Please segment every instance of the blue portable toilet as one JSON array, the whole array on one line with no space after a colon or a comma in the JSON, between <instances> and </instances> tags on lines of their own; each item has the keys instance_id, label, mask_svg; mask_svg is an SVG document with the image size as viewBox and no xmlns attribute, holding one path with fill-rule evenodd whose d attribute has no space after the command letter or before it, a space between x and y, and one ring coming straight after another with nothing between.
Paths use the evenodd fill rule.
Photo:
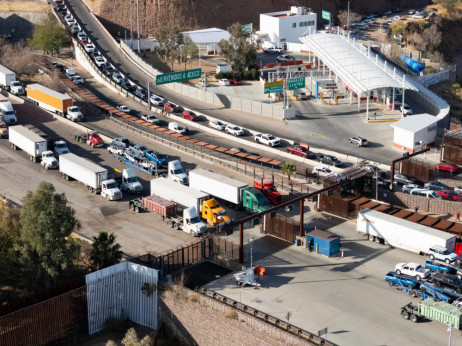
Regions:
<instances>
[{"instance_id":1,"label":"blue portable toilet","mask_svg":"<svg viewBox=\"0 0 462 346\"><path fill-rule=\"evenodd\" d=\"M329 257L336 255L340 252L340 237L330 232L316 229L306 234L306 246L312 246L313 251Z\"/></svg>"}]
</instances>

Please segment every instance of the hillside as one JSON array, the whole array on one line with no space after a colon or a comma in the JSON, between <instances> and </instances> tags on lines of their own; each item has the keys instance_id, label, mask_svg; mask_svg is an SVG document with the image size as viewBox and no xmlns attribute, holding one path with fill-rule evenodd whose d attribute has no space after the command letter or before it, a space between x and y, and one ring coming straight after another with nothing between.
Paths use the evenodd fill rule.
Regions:
<instances>
[{"instance_id":1,"label":"hillside","mask_svg":"<svg viewBox=\"0 0 462 346\"><path fill-rule=\"evenodd\" d=\"M340 9L346 9L347 1L333 0L299 0L295 1L283 0L180 0L139 0L140 12L141 34L145 37L153 36L158 29L168 24L174 24L182 30L193 30L203 28L216 27L225 29L234 22L253 23L255 28L259 25L259 13L288 10L293 3L298 3L318 13L325 10L335 13ZM89 4L100 19L113 34L130 30L130 1L124 0L82 0ZM367 13L399 7L404 8L427 5L429 0L377 0L373 1L367 0L350 0L350 10L360 13ZM136 1L132 1L133 28L136 29Z\"/></svg>"}]
</instances>

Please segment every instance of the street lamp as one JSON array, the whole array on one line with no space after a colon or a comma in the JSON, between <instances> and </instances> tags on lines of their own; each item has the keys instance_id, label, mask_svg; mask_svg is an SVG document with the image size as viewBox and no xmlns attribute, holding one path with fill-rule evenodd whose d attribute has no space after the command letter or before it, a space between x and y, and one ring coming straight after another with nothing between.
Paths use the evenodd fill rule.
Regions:
<instances>
[{"instance_id":1,"label":"street lamp","mask_svg":"<svg viewBox=\"0 0 462 346\"><path fill-rule=\"evenodd\" d=\"M253 266L253 251L252 246L254 239L252 236L248 241L248 242L250 245L250 267L252 270Z\"/></svg>"}]
</instances>

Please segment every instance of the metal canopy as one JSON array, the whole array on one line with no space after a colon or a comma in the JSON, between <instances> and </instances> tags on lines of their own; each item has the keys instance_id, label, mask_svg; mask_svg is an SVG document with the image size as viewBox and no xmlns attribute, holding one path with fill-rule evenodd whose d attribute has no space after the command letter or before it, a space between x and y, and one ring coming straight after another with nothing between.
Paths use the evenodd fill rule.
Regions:
<instances>
[{"instance_id":1,"label":"metal canopy","mask_svg":"<svg viewBox=\"0 0 462 346\"><path fill-rule=\"evenodd\" d=\"M327 33L322 32L300 37L300 41L309 47L310 50L317 56L358 95L374 89L387 88L402 88L410 90L418 91L418 89L405 79L411 78L401 72L390 68L384 61L374 54L371 54L368 48L343 35L339 34Z\"/></svg>"}]
</instances>

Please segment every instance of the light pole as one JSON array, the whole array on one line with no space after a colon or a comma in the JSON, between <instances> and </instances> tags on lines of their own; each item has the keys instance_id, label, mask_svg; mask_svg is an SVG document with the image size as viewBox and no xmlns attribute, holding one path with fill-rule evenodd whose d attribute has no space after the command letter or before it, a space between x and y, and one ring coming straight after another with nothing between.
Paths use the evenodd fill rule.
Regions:
<instances>
[{"instance_id":1,"label":"light pole","mask_svg":"<svg viewBox=\"0 0 462 346\"><path fill-rule=\"evenodd\" d=\"M181 48L186 44L180 44L179 47L180 62L180 64L182 64L182 53ZM180 65L180 70L181 68L181 67Z\"/></svg>"},{"instance_id":2,"label":"light pole","mask_svg":"<svg viewBox=\"0 0 462 346\"><path fill-rule=\"evenodd\" d=\"M140 55L140 28L139 11L139 0L137 0L137 30L138 46L138 55Z\"/></svg>"},{"instance_id":3,"label":"light pole","mask_svg":"<svg viewBox=\"0 0 462 346\"><path fill-rule=\"evenodd\" d=\"M253 251L252 246L254 239L252 236L248 241L248 242L250 245L250 268L252 271L253 265Z\"/></svg>"}]
</instances>

